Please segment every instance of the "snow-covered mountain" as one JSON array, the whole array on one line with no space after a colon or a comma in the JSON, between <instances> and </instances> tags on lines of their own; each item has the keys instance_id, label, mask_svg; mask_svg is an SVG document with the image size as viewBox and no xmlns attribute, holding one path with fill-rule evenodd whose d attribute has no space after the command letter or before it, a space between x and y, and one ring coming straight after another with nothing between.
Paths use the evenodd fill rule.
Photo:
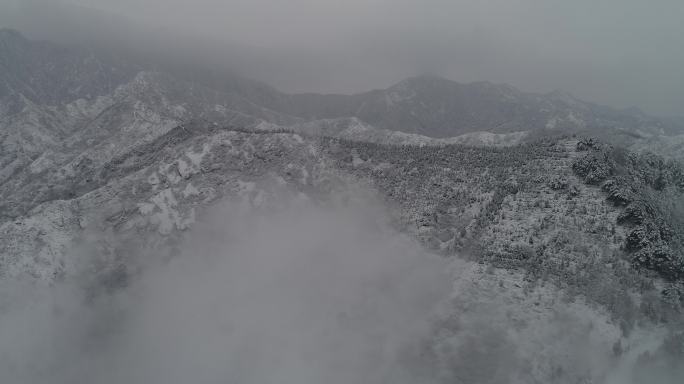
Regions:
<instances>
[{"instance_id":1,"label":"snow-covered mountain","mask_svg":"<svg viewBox=\"0 0 684 384\"><path fill-rule=\"evenodd\" d=\"M156 86L163 88L164 96L172 102L218 106L260 118L270 123L290 126L296 123L334 120L355 118L373 128L439 138L447 138L475 132L505 133L529 131L588 132L595 135L618 136L630 143L638 137L656 137L681 131L677 120L651 117L636 109L618 110L581 101L568 94L559 91L546 94L524 93L510 86L485 82L462 84L438 77L426 75L407 79L389 88L352 95L285 94L261 83L230 74L193 68L181 63L141 60L142 64L133 64L111 53L103 53L95 48L66 47L46 42L29 41L14 30L3 30L0 39L2 49L3 81L2 92L4 115L13 115L22 110L27 101L39 106L57 107L79 100L92 100L99 96L111 96L116 89L134 81L140 72L163 72L155 75ZM36 133L35 140L50 140L45 135ZM193 111L192 116L203 117L199 111Z\"/></svg>"},{"instance_id":2,"label":"snow-covered mountain","mask_svg":"<svg viewBox=\"0 0 684 384\"><path fill-rule=\"evenodd\" d=\"M97 293L123 288L141 272L150 258L175 255L190 230L216 207L225 204L264 212L303 202L323 206L351 206L356 199L367 199L388 207L390 226L435 253L458 259L453 296L419 359L422 372L445 372L439 381L504 382L514 376L517 382L620 382L621 369L658 369L660 362L641 355L670 354L682 344L684 293L684 171L681 164L656 155L635 153L571 134L593 132L601 138L622 131L629 145L656 140L672 126L637 111L620 111L583 102L560 92L543 95L524 93L508 86L485 83L461 84L428 75L409 79L387 89L355 95L286 95L258 82L230 77L223 80L168 68L152 68L91 50L27 40L15 31L0 30L0 279L27 278L49 285L87 275L87 289ZM498 371L477 366L487 356L503 363ZM587 361L576 355L590 351L599 360ZM654 347L642 349L643 338L656 342ZM493 321L490 327L478 323L482 316ZM567 325L561 333L555 324L559 321Z\"/></svg>"},{"instance_id":3,"label":"snow-covered mountain","mask_svg":"<svg viewBox=\"0 0 684 384\"><path fill-rule=\"evenodd\" d=\"M564 130L585 131L615 129L630 132L662 133L670 125L657 119L634 110L617 110L581 101L565 93L534 94L522 92L510 86L485 82L463 84L434 76L422 76L407 79L389 88L350 96L305 94L301 95L282 95L269 104L274 109L310 119L335 118L354 116L367 123L378 128L442 138L478 131L501 133L534 130Z\"/></svg>"}]
</instances>

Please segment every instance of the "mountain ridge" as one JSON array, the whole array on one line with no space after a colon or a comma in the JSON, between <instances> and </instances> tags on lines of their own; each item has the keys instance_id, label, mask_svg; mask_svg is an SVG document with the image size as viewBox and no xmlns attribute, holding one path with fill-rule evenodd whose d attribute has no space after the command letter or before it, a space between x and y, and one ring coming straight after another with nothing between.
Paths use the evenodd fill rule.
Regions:
<instances>
[{"instance_id":1,"label":"mountain ridge","mask_svg":"<svg viewBox=\"0 0 684 384\"><path fill-rule=\"evenodd\" d=\"M596 131L643 133L653 136L677 131L677 119L661 119L647 115L638 110L625 109L621 110L582 101L562 91L543 94L524 92L506 84L496 84L484 81L461 83L433 75L422 75L407 78L385 89L378 89L349 95L308 93L300 94L286 94L260 82L218 72L182 69L172 63L153 65L190 85L197 84L239 97L281 114L305 120L330 119L356 117L377 128L442 138L478 131L505 132L547 130L587 132ZM34 99L47 98L48 103L69 98L74 100L84 96L93 97L111 92L115 87L131 80L137 72L150 69L125 63L114 57L100 57L91 50L65 52L65 64L81 66L83 73L93 73L95 77L87 79L70 78L67 71L55 72L36 67L34 62L41 62L38 52L42 50L54 51L62 46L45 42L37 43L26 39L13 29L3 33L19 41L31 57L13 57L13 52L0 52L0 60L19 60L15 67L28 67L27 71L35 73L35 84L31 84L26 75L4 80L5 88L12 82L18 83L19 91ZM50 90L40 90L40 84L48 84L45 75L68 79L62 85ZM111 67L113 74L99 73L88 67L89 60L94 68Z\"/></svg>"}]
</instances>

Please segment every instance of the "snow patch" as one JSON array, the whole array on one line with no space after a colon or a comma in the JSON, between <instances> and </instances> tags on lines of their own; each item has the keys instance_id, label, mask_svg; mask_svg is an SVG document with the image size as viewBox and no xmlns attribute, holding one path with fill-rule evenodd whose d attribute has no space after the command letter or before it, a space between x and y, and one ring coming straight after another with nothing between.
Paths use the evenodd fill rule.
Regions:
<instances>
[{"instance_id":1,"label":"snow patch","mask_svg":"<svg viewBox=\"0 0 684 384\"><path fill-rule=\"evenodd\" d=\"M200 194L200 191L190 183L188 183L182 193L184 198L187 198L192 196L196 196Z\"/></svg>"},{"instance_id":2,"label":"snow patch","mask_svg":"<svg viewBox=\"0 0 684 384\"><path fill-rule=\"evenodd\" d=\"M193 151L186 152L187 157L190 161L194 168L199 170L203 159L210 151L210 149L211 149L209 145L205 143L202 148L202 151L197 153Z\"/></svg>"},{"instance_id":3,"label":"snow patch","mask_svg":"<svg viewBox=\"0 0 684 384\"><path fill-rule=\"evenodd\" d=\"M195 211L192 207L187 216L183 217L177 209L178 203L171 189L167 188L151 198L153 205L138 205L139 209L146 214L153 212L155 205L159 210L150 217L150 222L157 226L159 233L163 235L169 235L174 229L181 230L187 229L191 224L195 222Z\"/></svg>"}]
</instances>

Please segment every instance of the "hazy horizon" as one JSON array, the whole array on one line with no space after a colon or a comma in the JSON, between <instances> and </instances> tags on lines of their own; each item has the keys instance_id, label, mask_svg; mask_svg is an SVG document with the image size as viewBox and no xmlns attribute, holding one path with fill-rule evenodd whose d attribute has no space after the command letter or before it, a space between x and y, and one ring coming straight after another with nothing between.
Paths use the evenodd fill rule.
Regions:
<instances>
[{"instance_id":1,"label":"hazy horizon","mask_svg":"<svg viewBox=\"0 0 684 384\"><path fill-rule=\"evenodd\" d=\"M665 1L655 5L632 1L606 0L589 4L585 1L569 3L528 0L479 2L431 0L419 4L403 0L355 0L344 2L302 0L288 1L199 0L194 2L145 0L141 1L72 0L59 3L76 4L87 8L67 7L56 13L57 3L40 0L0 0L0 4L11 11L0 17L0 26L16 28L31 35L52 39L68 39L76 35L94 38L119 34L118 38L125 40L144 40L146 33L168 36L170 46L196 53L197 41L206 42L207 51L214 50L211 60L231 60L239 74L264 82L288 93L356 93L386 87L408 77L429 73L461 82L485 81L509 84L527 92L566 91L581 99L618 108L638 107L648 113L666 116L681 115L684 108L684 51L677 39L684 31L679 22L684 16L684 3Z\"/></svg>"}]
</instances>

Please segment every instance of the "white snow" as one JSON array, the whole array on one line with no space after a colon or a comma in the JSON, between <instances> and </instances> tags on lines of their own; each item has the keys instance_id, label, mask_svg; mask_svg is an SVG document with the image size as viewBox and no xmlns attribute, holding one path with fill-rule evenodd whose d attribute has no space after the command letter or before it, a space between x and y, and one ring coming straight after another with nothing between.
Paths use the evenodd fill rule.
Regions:
<instances>
[{"instance_id":1,"label":"white snow","mask_svg":"<svg viewBox=\"0 0 684 384\"><path fill-rule=\"evenodd\" d=\"M190 151L186 153L186 155L191 162L195 169L200 169L201 163L204 157L209 153L211 148L210 145L205 143L202 148L202 152L196 152Z\"/></svg>"},{"instance_id":2,"label":"white snow","mask_svg":"<svg viewBox=\"0 0 684 384\"><path fill-rule=\"evenodd\" d=\"M188 183L182 193L184 198L187 198L192 196L196 196L200 194L199 190L191 183Z\"/></svg>"},{"instance_id":3,"label":"white snow","mask_svg":"<svg viewBox=\"0 0 684 384\"><path fill-rule=\"evenodd\" d=\"M150 222L157 226L158 232L163 235L169 235L174 229L183 230L189 227L195 220L195 212L193 207L184 217L178 210L178 202L173 193L172 189L168 188L163 190L150 199L159 210L150 216ZM149 206L142 206L148 214L151 212Z\"/></svg>"}]
</instances>

